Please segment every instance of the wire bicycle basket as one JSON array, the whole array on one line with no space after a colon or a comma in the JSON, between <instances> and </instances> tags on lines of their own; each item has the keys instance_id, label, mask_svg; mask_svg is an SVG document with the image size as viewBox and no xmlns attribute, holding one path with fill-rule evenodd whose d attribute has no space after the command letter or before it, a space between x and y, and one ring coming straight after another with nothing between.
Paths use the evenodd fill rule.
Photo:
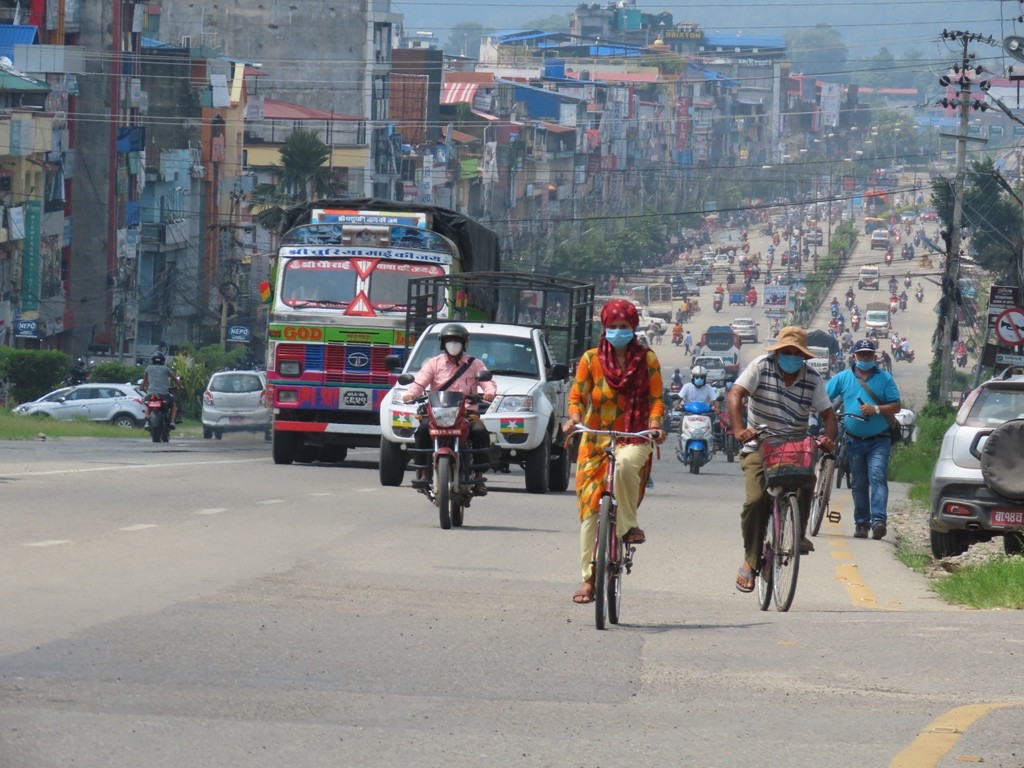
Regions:
<instances>
[{"instance_id":1,"label":"wire bicycle basket","mask_svg":"<svg viewBox=\"0 0 1024 768\"><path fill-rule=\"evenodd\" d=\"M760 445L760 453L768 486L802 487L813 486L815 480L815 470L817 454L817 445L813 437L804 435L773 435L762 438Z\"/></svg>"}]
</instances>

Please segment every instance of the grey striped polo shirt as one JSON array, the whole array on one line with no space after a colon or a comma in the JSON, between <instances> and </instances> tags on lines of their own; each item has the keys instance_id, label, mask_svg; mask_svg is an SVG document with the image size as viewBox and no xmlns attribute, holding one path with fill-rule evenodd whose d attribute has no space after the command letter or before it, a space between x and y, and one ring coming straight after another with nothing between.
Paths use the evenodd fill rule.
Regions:
<instances>
[{"instance_id":1,"label":"grey striped polo shirt","mask_svg":"<svg viewBox=\"0 0 1024 768\"><path fill-rule=\"evenodd\" d=\"M739 376L735 383L750 393L746 416L748 425L767 425L771 431L806 433L811 409L821 412L831 407L824 380L815 370L805 365L792 386L787 387L771 353L765 354L752 361ZM744 453L756 449L756 442L745 444Z\"/></svg>"}]
</instances>

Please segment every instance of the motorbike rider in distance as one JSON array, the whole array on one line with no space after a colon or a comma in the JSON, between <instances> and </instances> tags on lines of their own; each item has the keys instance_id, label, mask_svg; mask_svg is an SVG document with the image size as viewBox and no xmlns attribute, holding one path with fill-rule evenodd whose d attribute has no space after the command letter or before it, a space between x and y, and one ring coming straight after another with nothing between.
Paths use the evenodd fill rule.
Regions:
<instances>
[{"instance_id":1,"label":"motorbike rider in distance","mask_svg":"<svg viewBox=\"0 0 1024 768\"><path fill-rule=\"evenodd\" d=\"M180 387L182 383L181 379L166 365L164 354L158 351L151 356L151 363L145 370L141 388L149 394L158 394L167 401L170 413L170 429L175 429L177 420L177 403L171 392L171 386ZM149 421L150 409L148 407L145 414L147 426Z\"/></svg>"},{"instance_id":2,"label":"motorbike rider in distance","mask_svg":"<svg viewBox=\"0 0 1024 768\"><path fill-rule=\"evenodd\" d=\"M716 409L718 394L714 387L707 383L707 369L700 365L691 368L691 382L685 384L680 391L683 406L693 402L702 402Z\"/></svg>"},{"instance_id":3,"label":"motorbike rider in distance","mask_svg":"<svg viewBox=\"0 0 1024 768\"><path fill-rule=\"evenodd\" d=\"M497 391L497 385L492 381L479 382L476 378L477 374L487 370L484 362L467 354L470 336L468 331L462 324L448 323L439 332L439 343L442 353L426 361L403 396L403 402L409 402L422 396L427 389L444 389L469 395L476 393L478 388L483 390L483 399L487 402L493 401ZM480 419L470 419L469 439L474 451L485 450L489 444L489 433ZM421 418L414 434L414 443L417 449L427 450L431 448L428 419ZM426 469L420 469L412 484L414 488L427 488L430 483L430 472ZM477 469L475 473L475 494L486 495L483 473ZM467 412L477 410L472 403L466 403Z\"/></svg>"},{"instance_id":4,"label":"motorbike rider in distance","mask_svg":"<svg viewBox=\"0 0 1024 768\"><path fill-rule=\"evenodd\" d=\"M83 359L79 357L69 373L69 381L71 385L76 386L85 383L89 375L89 371Z\"/></svg>"},{"instance_id":5,"label":"motorbike rider in distance","mask_svg":"<svg viewBox=\"0 0 1024 768\"><path fill-rule=\"evenodd\" d=\"M680 369L675 369L670 381L670 387L671 391L676 392L680 391L684 385Z\"/></svg>"}]
</instances>

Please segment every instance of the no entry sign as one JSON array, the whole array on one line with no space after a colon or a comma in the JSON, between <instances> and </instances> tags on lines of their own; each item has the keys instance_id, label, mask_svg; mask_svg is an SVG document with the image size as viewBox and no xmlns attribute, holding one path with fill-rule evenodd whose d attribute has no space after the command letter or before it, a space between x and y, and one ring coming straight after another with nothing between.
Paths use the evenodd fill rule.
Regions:
<instances>
[{"instance_id":1,"label":"no entry sign","mask_svg":"<svg viewBox=\"0 0 1024 768\"><path fill-rule=\"evenodd\" d=\"M1014 307L1003 311L996 319L994 332L1001 343L1011 347L1015 347L1024 343L1024 310Z\"/></svg>"}]
</instances>

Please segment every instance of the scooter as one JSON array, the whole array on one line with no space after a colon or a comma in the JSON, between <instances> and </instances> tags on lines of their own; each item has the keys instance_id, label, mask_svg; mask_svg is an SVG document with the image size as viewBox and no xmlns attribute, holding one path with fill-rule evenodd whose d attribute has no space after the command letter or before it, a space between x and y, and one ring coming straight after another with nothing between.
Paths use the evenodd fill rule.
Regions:
<instances>
[{"instance_id":1,"label":"scooter","mask_svg":"<svg viewBox=\"0 0 1024 768\"><path fill-rule=\"evenodd\" d=\"M853 332L858 332L860 325L860 316L855 312L851 314L850 320L851 328Z\"/></svg>"},{"instance_id":2,"label":"scooter","mask_svg":"<svg viewBox=\"0 0 1024 768\"><path fill-rule=\"evenodd\" d=\"M699 474L700 468L710 461L714 448L711 413L713 409L709 404L694 401L683 406L683 415L676 454L679 461L689 466L691 474Z\"/></svg>"},{"instance_id":3,"label":"scooter","mask_svg":"<svg viewBox=\"0 0 1024 768\"><path fill-rule=\"evenodd\" d=\"M723 295L719 293L716 293L713 300L713 310L716 312L720 312L722 308L723 304Z\"/></svg>"},{"instance_id":4,"label":"scooter","mask_svg":"<svg viewBox=\"0 0 1024 768\"><path fill-rule=\"evenodd\" d=\"M918 288L915 293L915 297L918 302L922 302L924 297L924 292L922 288Z\"/></svg>"},{"instance_id":5,"label":"scooter","mask_svg":"<svg viewBox=\"0 0 1024 768\"><path fill-rule=\"evenodd\" d=\"M909 363L913 363L916 355L913 349L912 349L905 353L900 350L902 349L898 346L893 349L893 361L895 362L904 361Z\"/></svg>"},{"instance_id":6,"label":"scooter","mask_svg":"<svg viewBox=\"0 0 1024 768\"><path fill-rule=\"evenodd\" d=\"M476 494L474 472L491 467L488 455L478 457L469 440L470 421L479 418L478 414L467 412L466 403L480 403L483 399L478 395L470 395L448 390L431 390L424 396L413 401L422 404L416 418L426 418L434 447L426 450L411 448L410 452L414 460L411 466L417 469L432 468L432 484L421 490L439 510L440 527L445 530L463 525L465 511ZM406 373L398 378L399 383L410 384L415 376ZM483 371L476 375L478 381L491 380L491 372Z\"/></svg>"},{"instance_id":7,"label":"scooter","mask_svg":"<svg viewBox=\"0 0 1024 768\"><path fill-rule=\"evenodd\" d=\"M884 257L884 261L886 265L890 265L892 263L893 255L891 250L887 250Z\"/></svg>"},{"instance_id":8,"label":"scooter","mask_svg":"<svg viewBox=\"0 0 1024 768\"><path fill-rule=\"evenodd\" d=\"M144 403L149 412L147 423L147 428L151 435L153 443L168 442L171 430L170 407L170 401L158 393L151 393L146 396Z\"/></svg>"},{"instance_id":9,"label":"scooter","mask_svg":"<svg viewBox=\"0 0 1024 768\"><path fill-rule=\"evenodd\" d=\"M890 307L889 305L890 314L895 314L899 309L900 304L899 300L897 296L892 296L890 299Z\"/></svg>"},{"instance_id":10,"label":"scooter","mask_svg":"<svg viewBox=\"0 0 1024 768\"><path fill-rule=\"evenodd\" d=\"M899 309L902 311L906 311L908 302L907 297L905 292L899 296Z\"/></svg>"}]
</instances>

